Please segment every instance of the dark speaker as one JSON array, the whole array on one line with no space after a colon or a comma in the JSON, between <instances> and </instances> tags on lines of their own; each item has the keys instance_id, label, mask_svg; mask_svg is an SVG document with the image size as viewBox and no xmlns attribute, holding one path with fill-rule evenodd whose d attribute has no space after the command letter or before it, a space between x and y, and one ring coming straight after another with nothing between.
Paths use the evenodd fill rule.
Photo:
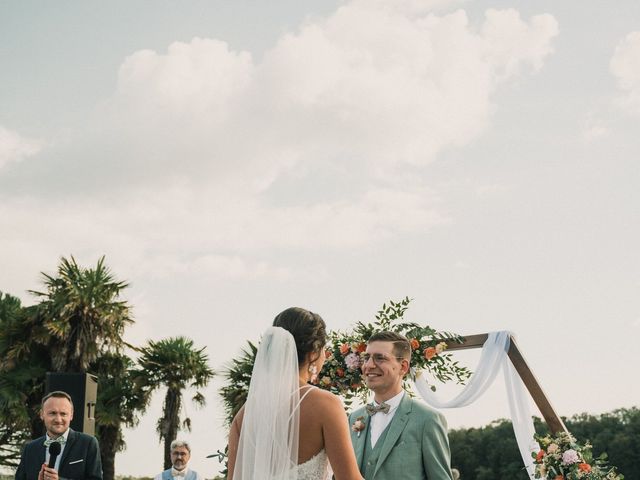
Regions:
<instances>
[{"instance_id":1,"label":"dark speaker","mask_svg":"<svg viewBox=\"0 0 640 480\"><path fill-rule=\"evenodd\" d=\"M79 373L54 373L48 372L46 375L46 383L45 388L47 393L54 391L63 391L70 395L73 401L74 409L73 417L70 426L73 430L86 433L91 435L95 435L95 409L97 398L97 377L91 374Z\"/></svg>"}]
</instances>

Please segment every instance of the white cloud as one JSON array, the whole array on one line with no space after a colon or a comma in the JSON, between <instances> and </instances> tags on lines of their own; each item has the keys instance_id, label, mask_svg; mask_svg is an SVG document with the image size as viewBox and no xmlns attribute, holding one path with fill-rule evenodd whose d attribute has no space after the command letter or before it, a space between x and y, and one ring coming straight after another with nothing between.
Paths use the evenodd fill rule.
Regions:
<instances>
[{"instance_id":1,"label":"white cloud","mask_svg":"<svg viewBox=\"0 0 640 480\"><path fill-rule=\"evenodd\" d=\"M251 179L256 188L267 188L282 171L302 163L319 164L336 163L379 176L402 164L425 165L444 149L471 141L488 126L491 116L491 97L500 83L528 69L538 70L551 51L551 40L557 33L557 23L551 15L538 15L525 22L515 10L489 10L480 29L473 28L463 10L441 15L423 13L434 2L379 0L375 2L358 1L345 4L327 18L305 22L298 31L286 34L256 64L249 53L232 51L227 44L218 40L196 38L189 43L175 42L165 54L144 50L128 56L119 71L117 92L110 105L109 125L120 144L129 145L130 167L138 162L155 163L149 174L174 174L162 164L180 158L186 171L197 165L199 174L227 179L228 175Z\"/></svg>"},{"instance_id":2,"label":"white cloud","mask_svg":"<svg viewBox=\"0 0 640 480\"><path fill-rule=\"evenodd\" d=\"M490 9L486 13L486 21L482 28L482 36L485 43L486 54L494 68L494 74L498 80L505 80L520 72L527 66L537 72L542 66L545 58L553 52L550 40L558 34L558 23L552 15L546 14L533 16L529 24L522 20L518 11L513 9L501 10Z\"/></svg>"},{"instance_id":3,"label":"white cloud","mask_svg":"<svg viewBox=\"0 0 640 480\"><path fill-rule=\"evenodd\" d=\"M593 142L600 139L604 138L610 135L610 128L606 124L603 119L599 118L594 112L590 112L587 117L586 123L584 127L583 133L583 137L585 141L589 142Z\"/></svg>"},{"instance_id":4,"label":"white cloud","mask_svg":"<svg viewBox=\"0 0 640 480\"><path fill-rule=\"evenodd\" d=\"M36 154L42 149L42 142L22 136L16 132L0 126L0 169L11 162L17 162Z\"/></svg>"},{"instance_id":5,"label":"white cloud","mask_svg":"<svg viewBox=\"0 0 640 480\"><path fill-rule=\"evenodd\" d=\"M224 41L200 38L170 44L165 54L143 49L128 56L119 69L116 91L67 153L69 176L84 174L76 189L66 189L56 198L40 202L4 198L0 231L26 218L49 236L41 251L71 252L81 245L89 251L117 250L137 268L180 272L198 263L217 275L254 277L265 275L287 278L286 269L260 261L260 253L270 248L356 248L451 221L447 214L439 211L438 193L426 188L422 169L443 150L472 141L491 123L492 98L501 83L528 70L540 69L558 27L552 16L540 14L525 22L515 10L488 11L482 26L473 26L462 9L448 14L425 13L424 8L434 2L377 0L346 3L326 18L306 21L297 31L285 34L257 62L248 52L234 51ZM18 244L23 235L16 233L3 241ZM296 192L287 193L284 184Z\"/></svg>"},{"instance_id":6,"label":"white cloud","mask_svg":"<svg viewBox=\"0 0 640 480\"><path fill-rule=\"evenodd\" d=\"M622 91L622 95L619 99L620 105L632 112L640 113L640 31L635 31L628 34L617 46L610 62L610 71L616 77L618 87Z\"/></svg>"}]
</instances>

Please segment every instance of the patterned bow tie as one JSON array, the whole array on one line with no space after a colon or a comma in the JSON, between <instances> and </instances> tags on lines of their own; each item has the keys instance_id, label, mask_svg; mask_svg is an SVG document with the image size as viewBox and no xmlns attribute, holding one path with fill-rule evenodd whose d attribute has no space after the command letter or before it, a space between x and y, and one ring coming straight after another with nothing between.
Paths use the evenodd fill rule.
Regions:
<instances>
[{"instance_id":1,"label":"patterned bow tie","mask_svg":"<svg viewBox=\"0 0 640 480\"><path fill-rule=\"evenodd\" d=\"M386 414L388 413L390 409L390 405L387 404L383 402L377 406L373 404L367 404L365 408L366 408L367 413L371 416L372 416L379 412L382 412Z\"/></svg>"},{"instance_id":2,"label":"patterned bow tie","mask_svg":"<svg viewBox=\"0 0 640 480\"><path fill-rule=\"evenodd\" d=\"M59 437L55 439L53 439L47 438L44 443L44 446L48 447L53 443L59 443L63 446L66 442L66 440L63 435Z\"/></svg>"},{"instance_id":3,"label":"patterned bow tie","mask_svg":"<svg viewBox=\"0 0 640 480\"><path fill-rule=\"evenodd\" d=\"M175 477L182 477L184 478L186 474L186 469L180 470L178 470L174 468L172 468L171 471L172 476Z\"/></svg>"}]
</instances>

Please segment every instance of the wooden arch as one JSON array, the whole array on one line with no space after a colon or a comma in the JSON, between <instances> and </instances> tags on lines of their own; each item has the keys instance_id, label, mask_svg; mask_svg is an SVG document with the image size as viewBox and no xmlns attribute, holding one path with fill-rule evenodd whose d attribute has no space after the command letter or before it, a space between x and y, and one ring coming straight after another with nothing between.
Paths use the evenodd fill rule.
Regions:
<instances>
[{"instance_id":1,"label":"wooden arch","mask_svg":"<svg viewBox=\"0 0 640 480\"><path fill-rule=\"evenodd\" d=\"M509 336L510 341L509 345L508 356L541 413L551 432L555 434L568 431L564 423L551 404L524 358L517 345L513 336ZM482 334L478 334L463 336L463 343L459 343L452 341L447 342L449 351L482 348L488 337L487 333Z\"/></svg>"}]
</instances>

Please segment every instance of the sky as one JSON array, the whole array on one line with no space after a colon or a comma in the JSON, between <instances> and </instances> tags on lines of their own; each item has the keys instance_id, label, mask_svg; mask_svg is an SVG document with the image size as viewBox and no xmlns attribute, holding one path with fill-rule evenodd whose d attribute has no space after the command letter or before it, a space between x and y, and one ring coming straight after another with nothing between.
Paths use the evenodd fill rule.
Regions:
<instances>
[{"instance_id":1,"label":"sky","mask_svg":"<svg viewBox=\"0 0 640 480\"><path fill-rule=\"evenodd\" d=\"M73 255L83 266L93 266L103 254L116 277L132 284L124 293L137 322L126 331L126 340L136 345L182 334L207 351L211 367L220 372L248 340L256 341L278 312L294 304L320 313L331 329L348 329L357 321L371 321L383 301L412 297L407 319L463 335L510 329L558 414L599 413L639 404L640 386L628 374L640 361L640 165L640 3L634 0L607 2L494 0L274 0L268 3L239 0L38 2L0 2L0 290L34 304L27 291L42 286L41 272L54 273L61 257ZM204 391L209 402L203 410L186 403L194 431L180 435L193 443L192 467L210 479L221 467L205 456L226 445L223 410L216 394L221 378ZM154 431L163 398L160 391L138 427L125 432L128 449L116 457L116 474L152 476L161 470L162 450ZM478 426L509 415L504 387L498 381L488 394L470 407L444 411L451 428ZM474 352L459 356L472 370L478 355Z\"/></svg>"}]
</instances>

